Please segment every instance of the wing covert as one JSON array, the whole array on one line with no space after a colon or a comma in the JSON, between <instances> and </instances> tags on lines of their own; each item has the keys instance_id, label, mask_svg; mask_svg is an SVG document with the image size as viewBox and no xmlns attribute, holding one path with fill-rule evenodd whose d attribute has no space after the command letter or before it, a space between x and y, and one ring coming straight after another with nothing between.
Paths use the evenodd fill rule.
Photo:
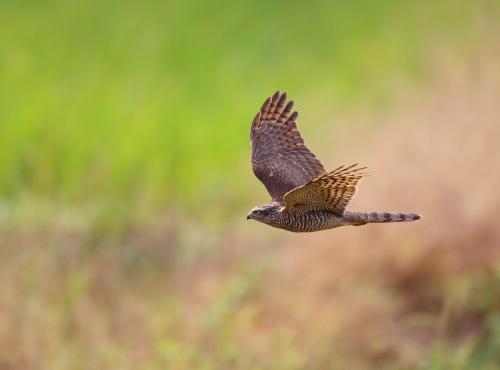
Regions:
<instances>
[{"instance_id":1,"label":"wing covert","mask_svg":"<svg viewBox=\"0 0 500 370\"><path fill-rule=\"evenodd\" d=\"M365 174L363 171L367 167L359 167L355 164L347 167L341 166L331 172L325 173L308 183L298 188L292 190L284 195L285 210L291 212L304 212L314 210L323 210L330 211L338 216L342 216L347 205L354 195L356 191L356 187L360 180Z\"/></svg>"}]
</instances>

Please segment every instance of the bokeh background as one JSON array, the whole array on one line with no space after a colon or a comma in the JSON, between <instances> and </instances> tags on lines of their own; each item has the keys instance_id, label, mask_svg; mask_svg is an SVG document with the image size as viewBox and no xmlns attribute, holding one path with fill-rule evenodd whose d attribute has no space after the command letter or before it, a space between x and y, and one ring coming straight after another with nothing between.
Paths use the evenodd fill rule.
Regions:
<instances>
[{"instance_id":1,"label":"bokeh background","mask_svg":"<svg viewBox=\"0 0 500 370\"><path fill-rule=\"evenodd\" d=\"M120 1L108 0L0 1L0 369L306 369L310 370L337 369L500 369L500 174L500 3L496 1L262 1ZM250 169L249 125L264 99L278 89L289 92L301 114L298 123L310 147L328 168L358 162L368 166L373 174L363 181L353 209L411 211L425 216L420 222L339 229L310 234L291 234L245 220L246 212L269 197Z\"/></svg>"}]
</instances>

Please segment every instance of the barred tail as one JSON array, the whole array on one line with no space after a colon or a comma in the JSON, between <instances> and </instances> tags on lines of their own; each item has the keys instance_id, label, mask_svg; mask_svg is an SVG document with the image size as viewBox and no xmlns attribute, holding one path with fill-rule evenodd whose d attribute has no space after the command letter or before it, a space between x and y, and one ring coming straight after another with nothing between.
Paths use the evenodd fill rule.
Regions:
<instances>
[{"instance_id":1,"label":"barred tail","mask_svg":"<svg viewBox=\"0 0 500 370\"><path fill-rule=\"evenodd\" d=\"M403 213L381 212L354 212L346 211L344 214L344 218L349 224L354 225L363 225L367 223L373 223L396 222L403 222L414 221L420 219L420 215L411 213Z\"/></svg>"}]
</instances>

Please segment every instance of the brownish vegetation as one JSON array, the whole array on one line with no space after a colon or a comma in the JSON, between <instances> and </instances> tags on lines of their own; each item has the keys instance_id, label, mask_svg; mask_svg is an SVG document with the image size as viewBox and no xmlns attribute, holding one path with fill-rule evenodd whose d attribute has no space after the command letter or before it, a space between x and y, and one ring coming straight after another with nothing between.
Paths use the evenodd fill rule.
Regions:
<instances>
[{"instance_id":1,"label":"brownish vegetation","mask_svg":"<svg viewBox=\"0 0 500 370\"><path fill-rule=\"evenodd\" d=\"M500 291L500 231L497 220L500 209L500 198L498 194L500 159L500 75L497 68L487 62L474 65L464 74L456 74L441 87L419 101L413 101L382 118L385 123L377 125L377 132L361 141L368 150L358 154L359 137L354 147L347 139L345 146L345 158L368 158L374 175L365 180L353 207L367 207L371 210L385 209L418 211L424 218L418 223L380 227L353 228L318 234L290 242L293 246L284 251L273 271L264 292L268 322L284 322L297 330L299 340L314 351L320 342L333 354L338 345L348 356L346 368L354 366L395 363L412 368L426 363L434 352L446 348L456 355L456 362L434 364L438 368L474 368L461 362L483 342L499 335ZM499 361L500 347L490 348Z\"/></svg>"}]
</instances>

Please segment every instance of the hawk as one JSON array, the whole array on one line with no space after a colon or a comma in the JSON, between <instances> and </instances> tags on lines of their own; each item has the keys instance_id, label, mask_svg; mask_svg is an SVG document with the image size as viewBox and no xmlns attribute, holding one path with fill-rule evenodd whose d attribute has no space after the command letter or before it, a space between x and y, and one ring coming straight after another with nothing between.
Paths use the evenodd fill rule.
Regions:
<instances>
[{"instance_id":1,"label":"hawk","mask_svg":"<svg viewBox=\"0 0 500 370\"><path fill-rule=\"evenodd\" d=\"M293 101L287 101L287 94L278 92L266 100L251 124L252 166L254 174L264 184L272 199L271 203L254 207L247 216L247 219L253 219L274 227L294 232L313 232L348 225L360 226L370 223L413 221L420 219L419 215L411 213L371 212L361 212L347 211L346 207L354 195L359 182L364 175L366 167L361 167L356 164L348 166L343 165L331 171L327 172L322 164L306 146L296 124L298 112L292 111Z\"/></svg>"}]
</instances>

